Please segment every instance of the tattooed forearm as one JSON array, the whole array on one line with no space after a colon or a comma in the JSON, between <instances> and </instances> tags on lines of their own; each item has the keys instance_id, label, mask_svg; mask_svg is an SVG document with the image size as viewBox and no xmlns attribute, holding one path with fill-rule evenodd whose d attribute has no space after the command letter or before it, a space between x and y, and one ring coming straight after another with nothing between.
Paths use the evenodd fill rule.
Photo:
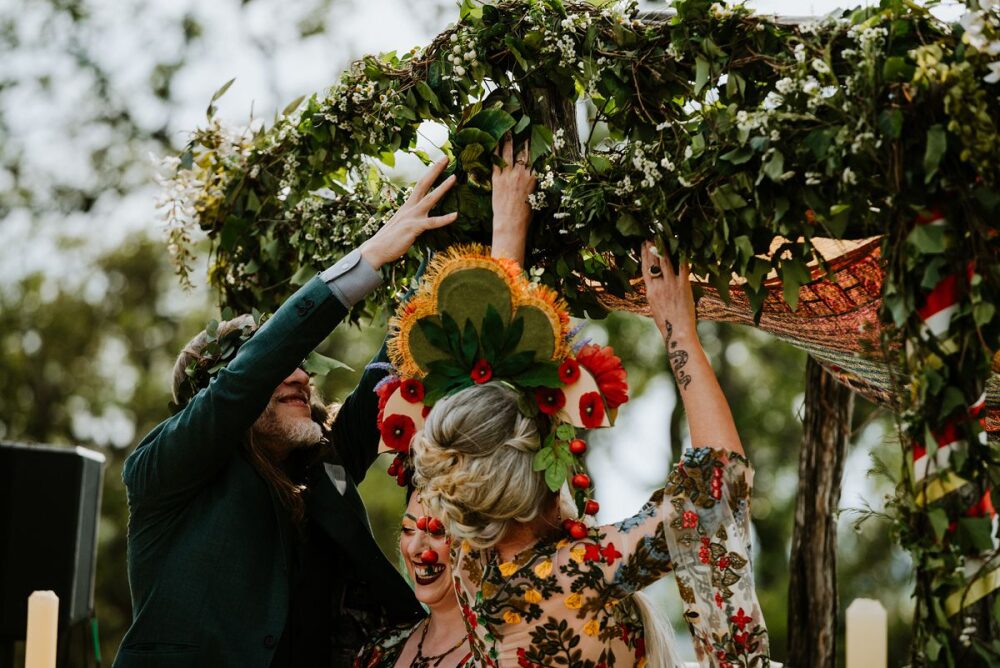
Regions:
<instances>
[{"instance_id":1,"label":"tattooed forearm","mask_svg":"<svg viewBox=\"0 0 1000 668\"><path fill-rule=\"evenodd\" d=\"M689 359L689 355L687 351L678 348L677 342L673 340L673 327L669 320L665 320L667 350L669 362L672 368L679 387L686 390L692 381L692 377L684 369Z\"/></svg>"}]
</instances>

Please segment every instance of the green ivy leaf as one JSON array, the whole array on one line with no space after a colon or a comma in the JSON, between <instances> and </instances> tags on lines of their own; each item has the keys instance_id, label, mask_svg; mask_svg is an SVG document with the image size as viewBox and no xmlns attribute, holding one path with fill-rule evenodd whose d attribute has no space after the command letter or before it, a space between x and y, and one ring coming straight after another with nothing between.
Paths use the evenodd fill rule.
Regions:
<instances>
[{"instance_id":1,"label":"green ivy leaf","mask_svg":"<svg viewBox=\"0 0 1000 668\"><path fill-rule=\"evenodd\" d=\"M811 275L805 263L796 259L790 259L781 261L779 272L781 276L783 287L783 296L784 300L790 307L794 311L797 307L799 292L799 288L811 280Z\"/></svg>"},{"instance_id":2,"label":"green ivy leaf","mask_svg":"<svg viewBox=\"0 0 1000 668\"><path fill-rule=\"evenodd\" d=\"M708 82L710 71L710 65L708 61L700 55L696 59L696 75L694 91L694 95L699 95Z\"/></svg>"},{"instance_id":3,"label":"green ivy leaf","mask_svg":"<svg viewBox=\"0 0 1000 668\"><path fill-rule=\"evenodd\" d=\"M553 140L553 135L551 130L544 125L534 124L531 129L530 152L530 161L533 165L538 158L545 154L550 150Z\"/></svg>"},{"instance_id":4,"label":"green ivy leaf","mask_svg":"<svg viewBox=\"0 0 1000 668\"><path fill-rule=\"evenodd\" d=\"M331 372L338 369L345 369L352 372L355 370L345 363L336 359L321 354L314 351L308 355L300 367L308 374L312 376L324 376Z\"/></svg>"},{"instance_id":5,"label":"green ivy leaf","mask_svg":"<svg viewBox=\"0 0 1000 668\"><path fill-rule=\"evenodd\" d=\"M556 428L555 434L557 438L563 441L567 441L572 440L575 436L575 429L571 424L563 423Z\"/></svg>"},{"instance_id":6,"label":"green ivy leaf","mask_svg":"<svg viewBox=\"0 0 1000 668\"><path fill-rule=\"evenodd\" d=\"M543 447L537 452L533 458L532 466L535 472L545 470L556 461L556 455L555 450L551 447Z\"/></svg>"},{"instance_id":7,"label":"green ivy leaf","mask_svg":"<svg viewBox=\"0 0 1000 668\"><path fill-rule=\"evenodd\" d=\"M930 127L927 132L926 141L926 148L923 163L925 175L925 183L929 183L936 173L947 148L947 137L945 129L942 125L937 124Z\"/></svg>"},{"instance_id":8,"label":"green ivy leaf","mask_svg":"<svg viewBox=\"0 0 1000 668\"><path fill-rule=\"evenodd\" d=\"M480 129L492 136L495 142L499 142L507 131L514 127L516 123L512 115L502 109L496 108L485 109L471 118L466 125L467 127Z\"/></svg>"},{"instance_id":9,"label":"green ivy leaf","mask_svg":"<svg viewBox=\"0 0 1000 668\"><path fill-rule=\"evenodd\" d=\"M566 479L568 472L568 466L561 461L555 459L551 465L546 468L545 475L545 481L551 491L558 492L561 488Z\"/></svg>"}]
</instances>

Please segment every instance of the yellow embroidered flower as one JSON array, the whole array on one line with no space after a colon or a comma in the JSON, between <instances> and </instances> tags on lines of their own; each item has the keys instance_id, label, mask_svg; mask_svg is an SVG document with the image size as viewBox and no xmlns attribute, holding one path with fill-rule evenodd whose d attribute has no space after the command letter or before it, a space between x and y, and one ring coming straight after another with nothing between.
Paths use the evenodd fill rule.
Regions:
<instances>
[{"instance_id":1,"label":"yellow embroidered flower","mask_svg":"<svg viewBox=\"0 0 1000 668\"><path fill-rule=\"evenodd\" d=\"M537 577L543 579L548 577L552 574L553 565L551 560L546 559L535 566L534 572Z\"/></svg>"},{"instance_id":2,"label":"yellow embroidered flower","mask_svg":"<svg viewBox=\"0 0 1000 668\"><path fill-rule=\"evenodd\" d=\"M583 603L583 598L581 594L577 593L573 593L565 598L564 603L567 608L576 610L581 608Z\"/></svg>"},{"instance_id":3,"label":"yellow embroidered flower","mask_svg":"<svg viewBox=\"0 0 1000 668\"><path fill-rule=\"evenodd\" d=\"M591 619L583 628L583 632L587 635L592 637L597 635L600 629L600 625L596 619Z\"/></svg>"},{"instance_id":4,"label":"yellow embroidered flower","mask_svg":"<svg viewBox=\"0 0 1000 668\"><path fill-rule=\"evenodd\" d=\"M487 581L481 584L483 594L485 597L490 598L495 595L497 591L497 587L493 584Z\"/></svg>"},{"instance_id":5,"label":"yellow embroidered flower","mask_svg":"<svg viewBox=\"0 0 1000 668\"><path fill-rule=\"evenodd\" d=\"M586 549L582 544L578 544L570 550L570 554L571 558L577 563L583 563Z\"/></svg>"},{"instance_id":6,"label":"yellow embroidered flower","mask_svg":"<svg viewBox=\"0 0 1000 668\"><path fill-rule=\"evenodd\" d=\"M525 601L532 604L539 603L542 599L542 594L537 589L531 588L524 592L523 596Z\"/></svg>"},{"instance_id":7,"label":"yellow embroidered flower","mask_svg":"<svg viewBox=\"0 0 1000 668\"><path fill-rule=\"evenodd\" d=\"M471 543L467 540L463 540L461 545L461 549L463 553L469 553L472 549Z\"/></svg>"},{"instance_id":8,"label":"yellow embroidered flower","mask_svg":"<svg viewBox=\"0 0 1000 668\"><path fill-rule=\"evenodd\" d=\"M501 574L505 577L509 577L514 574L517 570L517 565L513 562L506 562L499 565L499 570Z\"/></svg>"},{"instance_id":9,"label":"yellow embroidered flower","mask_svg":"<svg viewBox=\"0 0 1000 668\"><path fill-rule=\"evenodd\" d=\"M561 549L570 544L569 540L564 538L557 542L556 547L556 549Z\"/></svg>"},{"instance_id":10,"label":"yellow embroidered flower","mask_svg":"<svg viewBox=\"0 0 1000 668\"><path fill-rule=\"evenodd\" d=\"M503 617L506 623L511 625L518 624L522 621L521 616L516 612L512 610L508 610L504 612Z\"/></svg>"},{"instance_id":11,"label":"yellow embroidered flower","mask_svg":"<svg viewBox=\"0 0 1000 668\"><path fill-rule=\"evenodd\" d=\"M606 611L611 612L616 605L618 604L618 600L614 598L610 598L605 602L604 607Z\"/></svg>"}]
</instances>

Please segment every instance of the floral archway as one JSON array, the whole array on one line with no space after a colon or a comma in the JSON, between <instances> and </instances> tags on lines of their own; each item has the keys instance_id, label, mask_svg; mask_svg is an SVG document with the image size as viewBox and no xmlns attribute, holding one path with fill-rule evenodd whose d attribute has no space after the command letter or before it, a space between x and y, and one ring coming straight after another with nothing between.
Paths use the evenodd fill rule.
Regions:
<instances>
[{"instance_id":1,"label":"floral archway","mask_svg":"<svg viewBox=\"0 0 1000 668\"><path fill-rule=\"evenodd\" d=\"M914 663L950 665L963 650L967 613L1000 586L991 498L1000 430L998 372L1000 277L1000 7L981 9L974 1L959 24L947 25L912 3L894 0L808 25L793 25L707 0L676 0L672 14L640 15L633 4L619 10L559 0L505 0L494 5L463 1L459 22L423 49L363 58L328 91L291 104L271 128L235 133L210 117L175 164L167 195L171 250L184 280L190 268L192 232L199 227L211 238L214 256L209 278L230 307L267 309L324 261L347 251L402 201L405 193L379 170L402 152L428 159L416 146L423 122L445 124L459 182L441 209L460 212L459 223L428 240L432 246L489 239L488 177L494 148L506 133L528 141L539 180L529 262L537 279L566 294L575 313L645 308L636 283L638 242L652 236L671 256L686 258L705 284L700 315L759 326L804 348L851 388L894 407L907 456L901 483L889 507L901 543L917 563ZM417 258L410 258L375 299L385 304L415 270ZM986 633L984 645L1000 640Z\"/></svg>"}]
</instances>

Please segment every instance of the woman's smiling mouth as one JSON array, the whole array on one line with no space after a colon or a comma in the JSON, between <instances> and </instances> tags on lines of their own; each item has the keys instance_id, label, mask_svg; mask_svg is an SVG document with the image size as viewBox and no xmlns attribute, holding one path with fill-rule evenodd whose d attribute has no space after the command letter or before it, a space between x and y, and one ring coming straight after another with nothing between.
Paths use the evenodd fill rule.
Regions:
<instances>
[{"instance_id":1,"label":"woman's smiling mouth","mask_svg":"<svg viewBox=\"0 0 1000 668\"><path fill-rule=\"evenodd\" d=\"M432 564L414 563L414 579L418 585L425 586L432 584L441 576L445 569L445 565L441 564Z\"/></svg>"}]
</instances>

